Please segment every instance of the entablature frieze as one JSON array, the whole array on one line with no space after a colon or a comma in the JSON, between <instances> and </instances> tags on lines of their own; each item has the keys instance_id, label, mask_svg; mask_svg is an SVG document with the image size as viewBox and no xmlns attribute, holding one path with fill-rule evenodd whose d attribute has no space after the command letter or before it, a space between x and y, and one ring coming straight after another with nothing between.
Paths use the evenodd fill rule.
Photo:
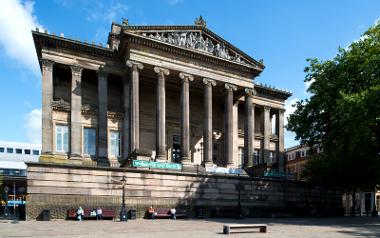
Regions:
<instances>
[{"instance_id":1,"label":"entablature frieze","mask_svg":"<svg viewBox=\"0 0 380 238\"><path fill-rule=\"evenodd\" d=\"M175 59L169 58L164 55L160 55L156 54L158 52L149 52L142 49L130 49L130 60L140 62L144 64L151 65L159 67L168 69L171 71L175 71L193 75L194 77L201 78L206 78L214 80L217 82L220 82L233 84L239 87L244 87L253 88L253 80L248 75L244 76L232 73L222 68L218 69L213 69L204 64L196 64L185 60L180 58Z\"/></svg>"},{"instance_id":2,"label":"entablature frieze","mask_svg":"<svg viewBox=\"0 0 380 238\"><path fill-rule=\"evenodd\" d=\"M80 68L85 69L92 70L98 72L103 72L108 74L110 73L114 74L121 75L125 74L125 66L118 62L106 61L102 61L93 59L83 56L76 56L68 53L60 52L55 51L46 49L42 49L41 52L42 53L41 57L41 61L50 61L54 63L59 64L70 66L76 66Z\"/></svg>"}]
</instances>

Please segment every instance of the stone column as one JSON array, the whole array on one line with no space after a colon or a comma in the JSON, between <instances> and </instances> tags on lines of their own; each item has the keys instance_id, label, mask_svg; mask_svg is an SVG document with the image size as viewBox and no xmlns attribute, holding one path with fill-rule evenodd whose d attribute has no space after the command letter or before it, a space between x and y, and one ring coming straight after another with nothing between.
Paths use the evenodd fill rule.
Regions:
<instances>
[{"instance_id":1,"label":"stone column","mask_svg":"<svg viewBox=\"0 0 380 238\"><path fill-rule=\"evenodd\" d=\"M70 146L71 144L70 151L71 155L70 156L71 159L81 159L82 150L82 136L81 113L82 99L81 88L81 84L82 68L76 65L72 65L71 68L72 75L71 90L71 113L70 136Z\"/></svg>"},{"instance_id":2,"label":"stone column","mask_svg":"<svg viewBox=\"0 0 380 238\"><path fill-rule=\"evenodd\" d=\"M108 122L107 116L108 102L108 74L100 69L97 73L98 73L98 160L103 160L108 161Z\"/></svg>"},{"instance_id":3,"label":"stone column","mask_svg":"<svg viewBox=\"0 0 380 238\"><path fill-rule=\"evenodd\" d=\"M123 75L123 106L124 110L123 127L123 134L122 138L123 142L123 149L122 147L123 154L123 158L126 159L128 158L130 151L130 100L130 81L126 75Z\"/></svg>"},{"instance_id":4,"label":"stone column","mask_svg":"<svg viewBox=\"0 0 380 238\"><path fill-rule=\"evenodd\" d=\"M225 143L224 149L225 153L224 154L226 165L229 166L233 165L233 91L237 91L237 87L234 85L226 83L225 86L226 91L225 102L225 118L224 145Z\"/></svg>"},{"instance_id":5,"label":"stone column","mask_svg":"<svg viewBox=\"0 0 380 238\"><path fill-rule=\"evenodd\" d=\"M205 78L204 77L203 82L205 84L204 89L204 116L203 137L203 146L204 154L203 152L204 160L204 164L207 165L212 165L213 163L212 153L213 151L213 137L212 116L212 87L216 85L216 84L215 80Z\"/></svg>"},{"instance_id":6,"label":"stone column","mask_svg":"<svg viewBox=\"0 0 380 238\"><path fill-rule=\"evenodd\" d=\"M279 166L279 171L281 172L285 172L285 166L284 147L284 114L285 110L283 109L279 109L278 116L277 115L278 134L278 148L277 155Z\"/></svg>"},{"instance_id":7,"label":"stone column","mask_svg":"<svg viewBox=\"0 0 380 238\"><path fill-rule=\"evenodd\" d=\"M132 153L139 149L139 70L143 70L143 64L136 62L128 60L126 64L130 69L131 67L130 73L131 71L130 82L130 138L130 144L129 149L130 147L130 153Z\"/></svg>"},{"instance_id":8,"label":"stone column","mask_svg":"<svg viewBox=\"0 0 380 238\"><path fill-rule=\"evenodd\" d=\"M269 159L270 143L271 126L270 113L270 107L266 106L264 106L264 132L263 155L264 156L263 161L264 163L269 162L268 159Z\"/></svg>"},{"instance_id":9,"label":"stone column","mask_svg":"<svg viewBox=\"0 0 380 238\"><path fill-rule=\"evenodd\" d=\"M54 150L53 149L53 131L52 112L53 90L53 68L54 62L47 60L41 60L42 70L42 154L46 155L47 154L52 154Z\"/></svg>"},{"instance_id":10,"label":"stone column","mask_svg":"<svg viewBox=\"0 0 380 238\"><path fill-rule=\"evenodd\" d=\"M165 76L169 75L169 70L159 67L155 67L154 70L158 75L157 81L156 102L156 156L156 160L166 160L167 155L166 148L166 103L165 98L166 100L165 89Z\"/></svg>"},{"instance_id":11,"label":"stone column","mask_svg":"<svg viewBox=\"0 0 380 238\"><path fill-rule=\"evenodd\" d=\"M254 145L254 115L253 96L257 94L256 93L254 89L250 89L246 88L245 91L245 107L244 128L244 162L243 167L252 167L254 158L253 159Z\"/></svg>"},{"instance_id":12,"label":"stone column","mask_svg":"<svg viewBox=\"0 0 380 238\"><path fill-rule=\"evenodd\" d=\"M180 114L181 120L180 118L181 136L181 150L180 148L181 156L181 162L184 163L189 163L191 159L190 150L190 130L189 107L189 81L193 81L195 79L192 75L185 73L180 72L179 76L181 80L180 109Z\"/></svg>"}]
</instances>

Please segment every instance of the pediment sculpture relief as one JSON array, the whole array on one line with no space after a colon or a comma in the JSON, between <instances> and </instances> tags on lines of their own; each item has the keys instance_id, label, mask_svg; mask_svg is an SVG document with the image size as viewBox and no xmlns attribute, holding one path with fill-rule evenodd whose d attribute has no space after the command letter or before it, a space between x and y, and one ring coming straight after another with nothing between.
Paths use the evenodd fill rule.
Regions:
<instances>
[{"instance_id":1,"label":"pediment sculpture relief","mask_svg":"<svg viewBox=\"0 0 380 238\"><path fill-rule=\"evenodd\" d=\"M144 32L140 35L151 38L167 43L178 46L196 50L225 59L233 61L239 63L243 64L247 64L242 58L239 54L228 49L223 43L217 42L206 36L204 36L200 33L196 32Z\"/></svg>"}]
</instances>

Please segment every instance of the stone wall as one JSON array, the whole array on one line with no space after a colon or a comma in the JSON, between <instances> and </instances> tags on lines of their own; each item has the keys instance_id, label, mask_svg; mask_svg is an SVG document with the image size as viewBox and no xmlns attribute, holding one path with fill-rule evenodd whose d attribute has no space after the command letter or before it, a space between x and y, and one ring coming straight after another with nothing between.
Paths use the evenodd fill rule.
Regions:
<instances>
[{"instance_id":1,"label":"stone wall","mask_svg":"<svg viewBox=\"0 0 380 238\"><path fill-rule=\"evenodd\" d=\"M136 208L139 217L143 217L147 209L151 204L155 207L169 207L174 206L187 208L190 216L194 216L197 207L205 207L207 216L211 217L217 207L236 207L238 200L237 184L242 184L245 190L241 192L241 202L245 216L267 216L273 213L289 213L295 216L300 215L311 215L318 210L323 211L327 215L333 215L342 206L341 193L333 190L328 190L305 183L290 181L263 179L254 179L249 177L221 175L198 175L193 173L113 168L87 167L67 165L28 163L27 180L28 185L27 210L27 219L36 219L44 209L49 209L53 218L64 219L68 208L87 207L94 207L112 208L119 211L122 199L121 185L116 183L124 175L128 180L125 188L126 196L126 204L128 208Z\"/></svg>"}]
</instances>

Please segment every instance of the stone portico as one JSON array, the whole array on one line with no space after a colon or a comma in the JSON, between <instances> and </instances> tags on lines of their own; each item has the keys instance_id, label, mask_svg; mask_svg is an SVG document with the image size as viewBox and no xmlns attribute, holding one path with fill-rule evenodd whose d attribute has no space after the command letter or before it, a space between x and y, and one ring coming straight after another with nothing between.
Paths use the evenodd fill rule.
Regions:
<instances>
[{"instance_id":1,"label":"stone portico","mask_svg":"<svg viewBox=\"0 0 380 238\"><path fill-rule=\"evenodd\" d=\"M284 171L284 102L291 94L287 91L254 83L256 78L264 69L263 63L255 60L208 29L204 21L198 21L192 26L130 26L126 21L122 24L112 23L107 46L105 47L33 30L33 36L42 71L42 149L41 162L87 165L95 163L104 166L118 164L126 166L131 159L142 158L163 162L182 163L185 167L194 165L251 168L259 173L267 170ZM84 134L86 128L94 129L96 141L87 141L89 137ZM96 153L87 154L93 144L96 148ZM111 142L111 134L119 136ZM119 151L112 151L115 147Z\"/></svg>"}]
</instances>

